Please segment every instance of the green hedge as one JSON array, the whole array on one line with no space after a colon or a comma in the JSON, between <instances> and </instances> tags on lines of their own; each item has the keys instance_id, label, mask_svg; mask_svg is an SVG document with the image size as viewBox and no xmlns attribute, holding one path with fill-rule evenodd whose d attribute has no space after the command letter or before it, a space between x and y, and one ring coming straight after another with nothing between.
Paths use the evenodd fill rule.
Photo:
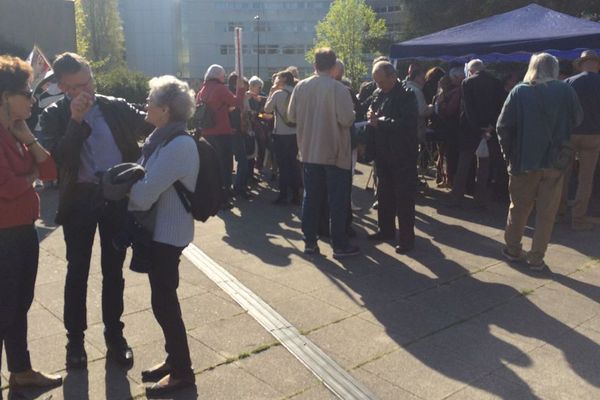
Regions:
<instances>
[{"instance_id":1,"label":"green hedge","mask_svg":"<svg viewBox=\"0 0 600 400\"><path fill-rule=\"evenodd\" d=\"M107 72L101 72L95 75L97 91L98 93L111 96L125 98L128 102L141 104L145 103L149 89L148 84L149 78L140 72L131 71L124 67L119 67Z\"/></svg>"}]
</instances>

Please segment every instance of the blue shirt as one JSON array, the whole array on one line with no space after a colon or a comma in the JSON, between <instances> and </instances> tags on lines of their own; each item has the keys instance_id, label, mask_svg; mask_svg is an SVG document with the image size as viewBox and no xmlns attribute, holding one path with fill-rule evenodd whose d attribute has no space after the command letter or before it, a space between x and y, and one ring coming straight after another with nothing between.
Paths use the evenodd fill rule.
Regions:
<instances>
[{"instance_id":1,"label":"blue shirt","mask_svg":"<svg viewBox=\"0 0 600 400\"><path fill-rule=\"evenodd\" d=\"M84 115L84 120L91 128L91 133L84 143L80 155L81 162L78 175L78 183L98 183L99 179L96 176L96 172L103 172L113 166L122 162L122 155L115 141L112 133L98 105L96 104Z\"/></svg>"},{"instance_id":2,"label":"blue shirt","mask_svg":"<svg viewBox=\"0 0 600 400\"><path fill-rule=\"evenodd\" d=\"M564 80L575 89L584 112L584 119L581 125L574 129L573 134L600 134L600 75L592 72L584 72Z\"/></svg>"}]
</instances>

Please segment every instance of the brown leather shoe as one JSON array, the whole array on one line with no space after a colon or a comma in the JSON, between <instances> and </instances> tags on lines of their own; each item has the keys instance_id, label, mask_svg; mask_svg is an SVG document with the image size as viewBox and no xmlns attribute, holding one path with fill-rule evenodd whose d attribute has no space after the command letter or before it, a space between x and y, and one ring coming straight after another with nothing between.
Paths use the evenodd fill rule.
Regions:
<instances>
[{"instance_id":1,"label":"brown leather shoe","mask_svg":"<svg viewBox=\"0 0 600 400\"><path fill-rule=\"evenodd\" d=\"M49 387L60 386L62 383L62 377L59 375L50 374L30 369L30 370L18 373L11 373L9 380L9 385L11 388L20 387Z\"/></svg>"}]
</instances>

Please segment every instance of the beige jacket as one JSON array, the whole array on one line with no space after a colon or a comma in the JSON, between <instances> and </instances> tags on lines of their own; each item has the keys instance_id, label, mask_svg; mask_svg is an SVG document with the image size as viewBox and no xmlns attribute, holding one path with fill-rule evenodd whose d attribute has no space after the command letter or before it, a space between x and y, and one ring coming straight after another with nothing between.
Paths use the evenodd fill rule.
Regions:
<instances>
[{"instance_id":1,"label":"beige jacket","mask_svg":"<svg viewBox=\"0 0 600 400\"><path fill-rule=\"evenodd\" d=\"M351 169L351 159L350 128L355 119L352 99L347 87L325 74L318 74L301 81L295 87L290 100L288 111L288 119L297 123L297 141L302 162L309 163L335 166L347 170Z\"/></svg>"}]
</instances>

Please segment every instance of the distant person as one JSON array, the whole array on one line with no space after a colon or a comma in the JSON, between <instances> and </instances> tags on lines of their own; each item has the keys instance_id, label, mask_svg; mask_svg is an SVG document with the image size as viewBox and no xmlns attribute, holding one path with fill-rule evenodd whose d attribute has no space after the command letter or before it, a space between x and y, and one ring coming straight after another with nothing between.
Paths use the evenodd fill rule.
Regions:
<instances>
[{"instance_id":1,"label":"distant person","mask_svg":"<svg viewBox=\"0 0 600 400\"><path fill-rule=\"evenodd\" d=\"M395 251L402 255L414 249L415 241L414 228L418 143L418 110L415 92L404 87L397 77L396 69L389 62L381 61L374 65L372 74L378 88L374 93L374 98L367 116L375 141L375 160L378 176L378 231L368 236L371 241L393 241L396 237L395 220L398 219L398 243Z\"/></svg>"},{"instance_id":2,"label":"distant person","mask_svg":"<svg viewBox=\"0 0 600 400\"><path fill-rule=\"evenodd\" d=\"M32 114L33 94L31 87L32 69L30 65L19 58L3 55L0 58L0 306L0 361L3 346L6 350L10 387L48 387L60 385L62 381L61 375L53 375L32 369L30 355L28 349L28 330L27 315L33 301L39 254L39 241L34 223L39 217L39 197L32 186L37 179L48 180L56 179L56 167L53 160L32 133L24 121Z\"/></svg>"},{"instance_id":3,"label":"distant person","mask_svg":"<svg viewBox=\"0 0 600 400\"><path fill-rule=\"evenodd\" d=\"M242 79L237 79L236 93L231 93L225 84L225 79L226 75L223 67L214 63L207 70L204 77L204 82L196 97L196 103L202 101L206 103L212 116L213 126L203 129L201 134L215 149L218 155L221 166L222 177L225 187L224 186L225 198L222 207L224 209L229 209L233 208L230 198L232 194L233 135L233 129L230 122L229 115L230 107L234 107L238 109L243 109L244 93L244 85Z\"/></svg>"},{"instance_id":4,"label":"distant person","mask_svg":"<svg viewBox=\"0 0 600 400\"><path fill-rule=\"evenodd\" d=\"M572 130L582 122L583 114L576 93L568 84L558 80L559 64L555 57L546 53L541 53L532 56L524 81L513 89L506 100L497 124L497 131L504 156L507 161L510 175L509 188L511 203L509 208L504 238L506 245L501 252L510 261L525 260L532 270L540 271L545 268L544 256L553 230L554 222L560 202L563 185L564 172L569 160L563 144L569 142ZM535 205L536 212L535 228L530 252L525 253L522 248L522 237L530 214Z\"/></svg>"},{"instance_id":5,"label":"distant person","mask_svg":"<svg viewBox=\"0 0 600 400\"><path fill-rule=\"evenodd\" d=\"M423 89L425 82L425 70L418 68L413 68L405 81L406 88L414 92L417 103L418 115L418 135L419 143L425 143L426 139L426 131L427 119L432 115L434 110L432 105L427 102Z\"/></svg>"},{"instance_id":6,"label":"distant person","mask_svg":"<svg viewBox=\"0 0 600 400\"><path fill-rule=\"evenodd\" d=\"M291 97L288 112L289 119L297 123L297 139L303 165L305 190L302 213L302 229L304 236L306 254L316 254L320 252L318 245L318 223L322 190L327 189L330 214L330 230L334 257L341 258L360 254L359 248L349 242L345 229L348 210L346 206L349 202L351 179L351 141L349 129L354 121L353 102L348 90L342 83L332 78L332 71L336 62L336 54L330 48L320 48L315 51L315 75L300 82L295 87Z\"/></svg>"},{"instance_id":7,"label":"distant person","mask_svg":"<svg viewBox=\"0 0 600 400\"><path fill-rule=\"evenodd\" d=\"M446 71L442 68L440 66L431 68L426 72L425 77L425 81L423 85L423 91L425 99L426 104L433 104L433 97L437 94L438 88L438 84L441 78L446 75Z\"/></svg>"},{"instance_id":8,"label":"distant person","mask_svg":"<svg viewBox=\"0 0 600 400\"><path fill-rule=\"evenodd\" d=\"M147 370L142 371L142 381L157 382L145 390L148 396L163 395L193 385L195 381L185 327L177 294L179 282L179 262L183 250L194 238L194 221L191 213L186 210L174 186L174 182L179 182L190 191L194 190L199 169L199 159L196 145L192 137L185 132L188 119L194 114L195 107L194 94L186 83L171 76L162 76L149 80L150 90L147 103L147 121L156 128L143 144L141 162L147 171L145 177L134 184L130 191L128 209L138 213L143 212L153 219L154 228L149 249L151 263L148 275L150 283L152 311L164 334L167 357L165 361Z\"/></svg>"},{"instance_id":9,"label":"distant person","mask_svg":"<svg viewBox=\"0 0 600 400\"><path fill-rule=\"evenodd\" d=\"M485 70L485 64L480 60L476 59L470 61L467 65L468 76L462 83L462 105L461 126L459 138L459 161L451 193L451 206L462 206L470 172L475 158L477 162L475 198L476 207L485 208L488 202L488 184L490 164L489 149L487 155L480 153L476 156L477 149L481 146L487 147L487 142L494 139L496 122L501 109L503 100L505 96L501 82Z\"/></svg>"},{"instance_id":10,"label":"distant person","mask_svg":"<svg viewBox=\"0 0 600 400\"><path fill-rule=\"evenodd\" d=\"M595 171L600 151L600 58L594 50L587 50L574 63L582 72L566 80L573 88L577 94L583 108L584 116L583 123L574 129L570 141L579 162L578 170L577 190L571 212L571 228L577 231L594 229L594 221L599 221L587 217L588 205L592 194ZM563 192L563 208L566 208L570 176L573 162L571 162L565 176L565 184Z\"/></svg>"},{"instance_id":11,"label":"distant person","mask_svg":"<svg viewBox=\"0 0 600 400\"><path fill-rule=\"evenodd\" d=\"M62 224L66 247L67 269L65 288L64 321L68 339L66 357L66 368L86 368L87 356L84 345L84 334L87 327L87 286L93 245L97 229L100 237L102 281L102 316L106 346L112 359L124 366L132 366L134 354L123 336L123 324L121 317L124 310L123 296L124 282L122 269L126 250L113 247L113 239L123 230L126 213L126 202L104 202L100 188L99 174L116 164L136 161L140 151L138 143L151 129L145 122L145 113L124 100L97 94L92 70L88 61L75 53L63 53L57 57L52 65L59 87L65 94L65 98L46 108L41 117L42 135L53 144L52 154L59 168L59 200L56 222Z\"/></svg>"}]
</instances>

